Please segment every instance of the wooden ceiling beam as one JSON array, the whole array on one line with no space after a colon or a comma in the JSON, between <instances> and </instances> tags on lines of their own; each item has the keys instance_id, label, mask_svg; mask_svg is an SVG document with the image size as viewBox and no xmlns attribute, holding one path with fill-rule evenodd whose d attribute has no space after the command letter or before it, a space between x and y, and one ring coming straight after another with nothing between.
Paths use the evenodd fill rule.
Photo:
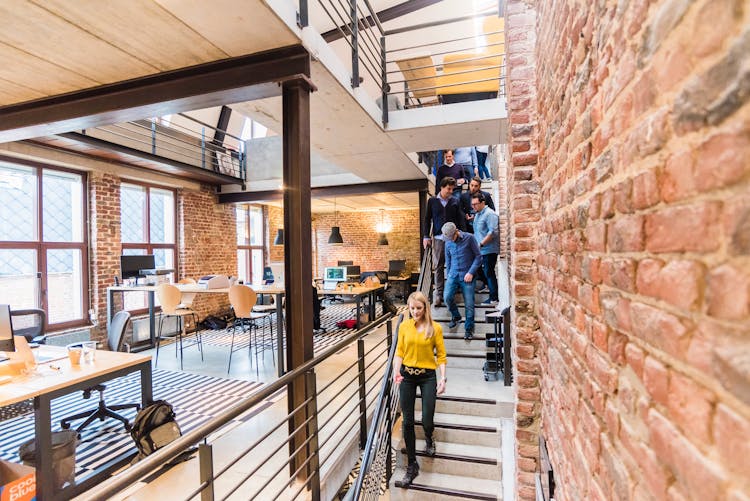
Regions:
<instances>
[{"instance_id":1,"label":"wooden ceiling beam","mask_svg":"<svg viewBox=\"0 0 750 501\"><path fill-rule=\"evenodd\" d=\"M198 109L277 96L281 94L280 82L303 79L310 81L310 56L302 46L297 45L244 56L232 58L79 91L8 106L0 107L0 143L56 134L93 127Z\"/></svg>"}]
</instances>

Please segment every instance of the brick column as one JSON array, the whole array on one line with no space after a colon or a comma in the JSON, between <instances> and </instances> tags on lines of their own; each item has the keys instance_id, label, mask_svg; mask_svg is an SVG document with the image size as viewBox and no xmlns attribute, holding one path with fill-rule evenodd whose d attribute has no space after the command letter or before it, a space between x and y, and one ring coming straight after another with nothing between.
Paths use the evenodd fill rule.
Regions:
<instances>
[{"instance_id":1,"label":"brick column","mask_svg":"<svg viewBox=\"0 0 750 501\"><path fill-rule=\"evenodd\" d=\"M536 38L535 29L536 13L531 0L508 0L505 5L506 47L507 59L506 66L509 118L509 139L510 151L506 173L510 256L509 261L511 312L511 337L513 349L514 386L516 390L516 484L517 500L535 500L535 474L539 457L538 444L540 413L539 329L536 292L537 276L536 263L538 228L540 217L540 188L538 162L535 66L536 62L534 53Z\"/></svg>"},{"instance_id":2,"label":"brick column","mask_svg":"<svg viewBox=\"0 0 750 501\"><path fill-rule=\"evenodd\" d=\"M88 185L90 205L90 291L91 303L97 319L97 327L91 331L92 339L103 339L107 336L106 327L107 323L106 312L106 288L114 284L114 276L120 276L121 230L120 203L120 185L119 178L114 175L93 171L88 174L89 181Z\"/></svg>"}]
</instances>

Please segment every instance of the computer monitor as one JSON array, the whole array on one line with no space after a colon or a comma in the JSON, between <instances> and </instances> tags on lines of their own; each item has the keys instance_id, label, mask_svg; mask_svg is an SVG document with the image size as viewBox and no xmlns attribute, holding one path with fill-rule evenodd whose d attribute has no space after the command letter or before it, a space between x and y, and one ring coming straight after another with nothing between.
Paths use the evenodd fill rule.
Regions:
<instances>
[{"instance_id":1,"label":"computer monitor","mask_svg":"<svg viewBox=\"0 0 750 501\"><path fill-rule=\"evenodd\" d=\"M134 278L141 276L140 270L147 269L152 269L156 268L154 255L121 255L121 273L123 279Z\"/></svg>"},{"instance_id":2,"label":"computer monitor","mask_svg":"<svg viewBox=\"0 0 750 501\"><path fill-rule=\"evenodd\" d=\"M12 322L10 312L10 305L6 304L0 304L0 351L9 352L15 351Z\"/></svg>"},{"instance_id":3,"label":"computer monitor","mask_svg":"<svg viewBox=\"0 0 750 501\"><path fill-rule=\"evenodd\" d=\"M340 260L337 262L337 266L348 266L353 265L353 261L347 260Z\"/></svg>"},{"instance_id":4,"label":"computer monitor","mask_svg":"<svg viewBox=\"0 0 750 501\"><path fill-rule=\"evenodd\" d=\"M356 265L348 265L350 266L346 266L346 271L347 277L353 277L351 276L358 277L361 273L361 271L360 266Z\"/></svg>"},{"instance_id":5,"label":"computer monitor","mask_svg":"<svg viewBox=\"0 0 750 501\"><path fill-rule=\"evenodd\" d=\"M392 276L397 276L406 269L406 260L389 260L389 268L388 273Z\"/></svg>"},{"instance_id":6,"label":"computer monitor","mask_svg":"<svg viewBox=\"0 0 750 501\"><path fill-rule=\"evenodd\" d=\"M326 267L325 270L324 281L345 281L347 273L347 266L338 266L336 267Z\"/></svg>"}]
</instances>

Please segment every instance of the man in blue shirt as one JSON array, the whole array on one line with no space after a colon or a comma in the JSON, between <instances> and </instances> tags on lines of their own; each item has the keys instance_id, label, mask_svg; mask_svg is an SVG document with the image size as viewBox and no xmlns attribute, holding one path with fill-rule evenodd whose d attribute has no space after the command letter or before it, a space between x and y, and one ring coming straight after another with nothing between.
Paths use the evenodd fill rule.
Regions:
<instances>
[{"instance_id":1,"label":"man in blue shirt","mask_svg":"<svg viewBox=\"0 0 750 501\"><path fill-rule=\"evenodd\" d=\"M448 307L452 318L449 324L450 329L455 327L462 318L454 299L455 294L460 286L461 287L464 300L466 314L464 339L468 340L473 337L475 312L474 301L475 275L481 263L481 256L479 247L473 235L459 231L454 223L448 222L442 226L442 234L445 240L445 258L447 273L447 282L445 288L444 300Z\"/></svg>"},{"instance_id":2,"label":"man in blue shirt","mask_svg":"<svg viewBox=\"0 0 750 501\"><path fill-rule=\"evenodd\" d=\"M474 219L474 235L480 248L483 269L489 290L489 299L482 303L486 305L496 304L498 301L498 284L495 270L499 251L498 227L499 219L496 213L487 206L485 197L483 193L479 192L472 196L472 207L476 212Z\"/></svg>"}]
</instances>

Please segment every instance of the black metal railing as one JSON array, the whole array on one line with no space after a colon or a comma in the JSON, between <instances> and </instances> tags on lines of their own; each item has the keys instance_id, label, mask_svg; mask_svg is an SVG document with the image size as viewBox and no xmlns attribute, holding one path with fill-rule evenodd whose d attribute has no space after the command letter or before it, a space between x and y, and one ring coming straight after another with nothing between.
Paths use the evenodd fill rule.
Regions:
<instances>
[{"instance_id":1,"label":"black metal railing","mask_svg":"<svg viewBox=\"0 0 750 501\"><path fill-rule=\"evenodd\" d=\"M86 499L106 500L147 476L151 475L198 444L199 477L187 495L170 494L170 499L193 499L200 496L201 500L226 499L239 490L245 499L276 499L281 496L292 500L300 496L318 501L321 495L322 469L333 466L349 447L358 449L364 445L368 433L367 414L373 412L382 374L390 364L388 356L391 347L393 314L387 313L364 328L349 335L313 359L265 386L236 405L86 493ZM231 454L223 453L220 462L215 461L213 451L222 441L222 429L249 413L255 413L258 437L244 448L229 447ZM318 388L316 370L324 362L354 342L357 346L357 356L346 369L340 371L337 377ZM302 382L306 397L281 418L268 405L268 399L289 386ZM364 342L376 329L385 324L388 330L384 339L372 338L368 348Z\"/></svg>"},{"instance_id":2,"label":"black metal railing","mask_svg":"<svg viewBox=\"0 0 750 501\"><path fill-rule=\"evenodd\" d=\"M159 118L154 118L91 128L81 131L84 135L112 142L133 149L202 169L220 173L242 180L246 180L247 164L244 140L224 130L213 127L185 114L179 114L186 124L181 124ZM222 137L221 141L214 139L218 136Z\"/></svg>"},{"instance_id":3,"label":"black metal railing","mask_svg":"<svg viewBox=\"0 0 750 501\"><path fill-rule=\"evenodd\" d=\"M393 453L392 448L392 431L399 412L399 397L398 388L393 383L393 361L398 340L398 327L403 320L403 313L399 317L389 352L387 366L384 372L378 398L373 415L372 422L362 457L360 469L351 489L346 493L345 501L362 500L378 500L383 496L392 476Z\"/></svg>"},{"instance_id":4,"label":"black metal railing","mask_svg":"<svg viewBox=\"0 0 750 501\"><path fill-rule=\"evenodd\" d=\"M368 77L380 91L379 104L382 110L382 122L387 124L389 109L399 109L401 97L406 108L418 107L471 100L493 98L505 95L504 29L485 30L472 36L444 37L430 42L407 46L386 48L399 43L392 36L442 26L448 27L442 32L449 34L462 23L484 20L498 16L497 9L477 13L471 12L471 3L466 2L466 14L389 30L385 29L368 0L317 0L312 9L320 7L334 27L323 35L328 40L343 38L351 48L351 85L356 88ZM299 0L299 20L308 18L308 0ZM469 44L479 36L493 41L480 44ZM306 26L308 21L300 22L300 26Z\"/></svg>"}]
</instances>

